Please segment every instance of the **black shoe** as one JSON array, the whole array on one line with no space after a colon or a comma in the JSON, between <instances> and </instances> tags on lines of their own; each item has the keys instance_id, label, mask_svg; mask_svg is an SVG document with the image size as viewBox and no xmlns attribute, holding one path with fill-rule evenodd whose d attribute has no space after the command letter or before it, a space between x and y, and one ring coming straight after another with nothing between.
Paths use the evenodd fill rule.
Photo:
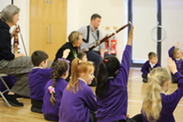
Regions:
<instances>
[{"instance_id":1,"label":"black shoe","mask_svg":"<svg viewBox=\"0 0 183 122\"><path fill-rule=\"evenodd\" d=\"M148 82L148 79L144 78L143 77L143 82L146 83Z\"/></svg>"},{"instance_id":2,"label":"black shoe","mask_svg":"<svg viewBox=\"0 0 183 122\"><path fill-rule=\"evenodd\" d=\"M10 105L17 107L23 107L23 103L22 103L18 101L17 100L15 95L7 95L5 96Z\"/></svg>"},{"instance_id":3,"label":"black shoe","mask_svg":"<svg viewBox=\"0 0 183 122\"><path fill-rule=\"evenodd\" d=\"M31 106L31 111L34 112L38 113L42 113L42 109L34 107Z\"/></svg>"}]
</instances>

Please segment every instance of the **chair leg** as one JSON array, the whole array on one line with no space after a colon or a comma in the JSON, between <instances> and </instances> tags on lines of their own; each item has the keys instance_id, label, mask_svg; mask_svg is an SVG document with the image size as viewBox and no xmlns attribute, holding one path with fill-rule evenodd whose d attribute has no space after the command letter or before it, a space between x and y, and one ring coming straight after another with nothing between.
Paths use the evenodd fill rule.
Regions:
<instances>
[{"instance_id":1,"label":"chair leg","mask_svg":"<svg viewBox=\"0 0 183 122\"><path fill-rule=\"evenodd\" d=\"M3 99L8 106L11 107L11 106L7 100L4 96L2 92L0 92L0 94Z\"/></svg>"},{"instance_id":2,"label":"chair leg","mask_svg":"<svg viewBox=\"0 0 183 122\"><path fill-rule=\"evenodd\" d=\"M0 94L5 102L10 108L11 106L7 100L4 95L4 93L8 91L9 93L10 89L2 77L0 75L0 79L6 88L7 89L2 92L0 90Z\"/></svg>"}]
</instances>

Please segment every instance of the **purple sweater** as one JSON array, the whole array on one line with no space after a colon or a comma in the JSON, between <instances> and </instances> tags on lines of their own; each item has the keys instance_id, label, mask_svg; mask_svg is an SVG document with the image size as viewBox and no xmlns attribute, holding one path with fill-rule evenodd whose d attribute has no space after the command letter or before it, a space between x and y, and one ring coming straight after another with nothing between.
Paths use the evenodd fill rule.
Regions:
<instances>
[{"instance_id":1,"label":"purple sweater","mask_svg":"<svg viewBox=\"0 0 183 122\"><path fill-rule=\"evenodd\" d=\"M130 66L131 59L131 55L132 47L128 45L127 45L124 51L123 56L121 63L121 66L120 66L118 75L115 78L109 79L108 84L109 89L107 91L105 95L106 97L102 99L99 99L97 96L97 102L98 106L97 115L98 122L112 122L114 121L123 119L126 120L128 96L127 91L128 78Z\"/></svg>"},{"instance_id":2,"label":"purple sweater","mask_svg":"<svg viewBox=\"0 0 183 122\"><path fill-rule=\"evenodd\" d=\"M164 95L166 94L161 93L162 101L162 110L160 114L160 117L157 122L175 122L175 120L173 114L174 111L178 103L182 97L183 95L183 76L178 72L173 75L176 77L176 78L178 82L178 89L173 93L169 95ZM143 122L148 122L145 117L144 115L143 120Z\"/></svg>"},{"instance_id":3,"label":"purple sweater","mask_svg":"<svg viewBox=\"0 0 183 122\"><path fill-rule=\"evenodd\" d=\"M71 91L64 90L63 94L59 111L59 122L89 122L90 120L90 110L95 111L97 110L97 104L95 99L96 99L95 95L94 95L92 90L84 81L80 80L78 80L78 81L80 85L80 89L75 93L74 93Z\"/></svg>"},{"instance_id":4,"label":"purple sweater","mask_svg":"<svg viewBox=\"0 0 183 122\"><path fill-rule=\"evenodd\" d=\"M153 69L157 67L160 67L161 66L160 63L158 63L152 68L149 62L149 60L145 62L141 69L141 72L146 75Z\"/></svg>"},{"instance_id":5,"label":"purple sweater","mask_svg":"<svg viewBox=\"0 0 183 122\"><path fill-rule=\"evenodd\" d=\"M58 121L58 116L60 103L62 96L64 90L68 83L67 81L66 83L66 80L62 78L60 78L56 85L55 90L56 91L55 94L56 104L54 107L50 101L50 97L51 95L49 91L48 92L48 87L52 85L52 80L49 80L45 87L45 92L43 100L43 103L42 110L44 114L45 119L53 121Z\"/></svg>"},{"instance_id":6,"label":"purple sweater","mask_svg":"<svg viewBox=\"0 0 183 122\"><path fill-rule=\"evenodd\" d=\"M173 57L173 51L175 48L175 46L174 46L170 48L168 54L169 52L169 57L170 57L175 61L177 69L182 75L183 73L183 59L177 60Z\"/></svg>"},{"instance_id":7,"label":"purple sweater","mask_svg":"<svg viewBox=\"0 0 183 122\"><path fill-rule=\"evenodd\" d=\"M30 98L36 100L43 100L44 92L44 88L46 84L48 81L49 80L51 79L51 75L52 69L50 68L43 69L41 68L34 68L36 69L32 69L32 70L29 74L29 82L30 94Z\"/></svg>"}]
</instances>

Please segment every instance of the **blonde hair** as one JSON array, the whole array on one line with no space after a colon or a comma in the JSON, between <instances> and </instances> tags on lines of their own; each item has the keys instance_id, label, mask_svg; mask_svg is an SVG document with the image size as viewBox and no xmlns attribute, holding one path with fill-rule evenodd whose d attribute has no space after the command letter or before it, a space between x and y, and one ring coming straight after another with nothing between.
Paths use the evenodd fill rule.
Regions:
<instances>
[{"instance_id":1,"label":"blonde hair","mask_svg":"<svg viewBox=\"0 0 183 122\"><path fill-rule=\"evenodd\" d=\"M13 20L12 21L13 16L19 13L20 11L20 10L17 6L13 5L9 5L7 6L3 9L0 17L2 20L2 21L7 22L12 22Z\"/></svg>"},{"instance_id":2,"label":"blonde hair","mask_svg":"<svg viewBox=\"0 0 183 122\"><path fill-rule=\"evenodd\" d=\"M165 68L157 67L159 68L154 68L150 73L149 78L148 76L148 81L149 83L147 88L146 95L143 102L142 110L146 117L149 122L154 122L158 120L160 116L160 113L162 109L162 101L160 93L161 93L162 87L167 80L168 82L171 78L170 74L166 68Z\"/></svg>"},{"instance_id":3,"label":"blonde hair","mask_svg":"<svg viewBox=\"0 0 183 122\"><path fill-rule=\"evenodd\" d=\"M76 31L72 31L68 37L69 42L74 43L75 43L75 41L79 40L79 36L82 35L80 32Z\"/></svg>"},{"instance_id":4,"label":"blonde hair","mask_svg":"<svg viewBox=\"0 0 183 122\"><path fill-rule=\"evenodd\" d=\"M178 51L181 51L181 49L176 47L177 48L174 48L173 52L173 56L174 58Z\"/></svg>"},{"instance_id":5,"label":"blonde hair","mask_svg":"<svg viewBox=\"0 0 183 122\"><path fill-rule=\"evenodd\" d=\"M93 71L94 71L94 67L92 63L88 61L81 61L77 58L72 61L71 70L71 79L68 84L66 88L66 90L71 91L75 93L79 90L79 89L80 83L79 85L78 78L79 78L81 73L85 73L87 75Z\"/></svg>"}]
</instances>

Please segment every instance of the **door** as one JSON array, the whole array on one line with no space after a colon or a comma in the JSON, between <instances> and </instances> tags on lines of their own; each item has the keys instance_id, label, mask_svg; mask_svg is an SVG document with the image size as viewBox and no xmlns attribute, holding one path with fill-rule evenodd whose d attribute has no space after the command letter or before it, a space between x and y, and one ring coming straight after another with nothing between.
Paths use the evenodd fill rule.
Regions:
<instances>
[{"instance_id":1,"label":"door","mask_svg":"<svg viewBox=\"0 0 183 122\"><path fill-rule=\"evenodd\" d=\"M42 50L46 52L49 56L49 60L54 60L56 52L66 41L66 0L30 0L30 54L36 50Z\"/></svg>"}]
</instances>

